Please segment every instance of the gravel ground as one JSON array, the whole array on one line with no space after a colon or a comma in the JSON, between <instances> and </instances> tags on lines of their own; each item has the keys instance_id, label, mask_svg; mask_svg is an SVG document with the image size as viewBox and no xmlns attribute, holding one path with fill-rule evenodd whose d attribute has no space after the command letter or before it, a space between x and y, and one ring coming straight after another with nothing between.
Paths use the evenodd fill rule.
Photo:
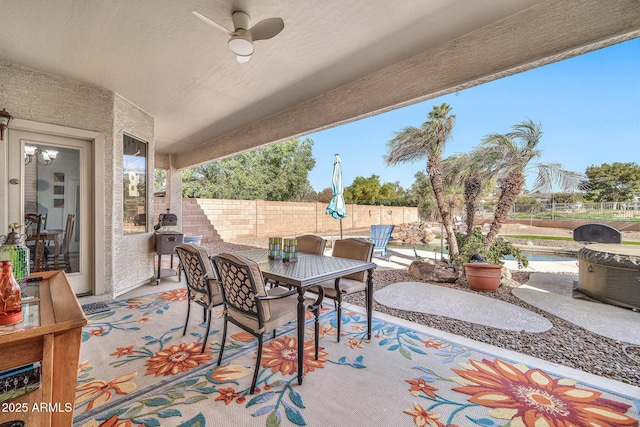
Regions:
<instances>
[{"instance_id":1,"label":"gravel ground","mask_svg":"<svg viewBox=\"0 0 640 427\"><path fill-rule=\"evenodd\" d=\"M400 318L503 348L543 359L548 361L640 387L640 352L637 347L628 348L626 355L624 349L626 343L600 336L528 304L511 294L510 288L501 288L495 292L482 294L522 307L547 318L554 325L551 329L542 333L513 332L462 321L446 317L394 309L378 304L374 301L374 310ZM392 283L414 281L419 281L408 275L405 269L398 270L376 271L374 275L374 289L379 290ZM247 249L264 246L262 240L253 239L234 243L220 243L202 244L210 254ZM536 246L552 246L572 250L578 250L582 245L574 242L565 242L536 240L530 243L526 241L513 241L520 244L532 243ZM347 296L344 301L361 306L365 306L364 293ZM439 285L474 293L462 279L456 283ZM512 270L513 279L521 283L527 283L530 273ZM640 240L640 232L632 235L624 235L625 240ZM530 226L526 234L547 234L542 232L537 233Z\"/></svg>"}]
</instances>

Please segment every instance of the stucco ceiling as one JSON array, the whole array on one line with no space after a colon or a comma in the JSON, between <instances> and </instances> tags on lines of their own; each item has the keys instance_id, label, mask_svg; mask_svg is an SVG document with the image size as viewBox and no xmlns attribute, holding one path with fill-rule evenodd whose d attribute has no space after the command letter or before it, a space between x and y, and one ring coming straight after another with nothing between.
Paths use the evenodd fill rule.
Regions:
<instances>
[{"instance_id":1,"label":"stucco ceiling","mask_svg":"<svg viewBox=\"0 0 640 427\"><path fill-rule=\"evenodd\" d=\"M636 0L541 1L537 0L290 0L268 1L230 0L122 0L96 1L76 0L0 0L0 60L88 83L116 92L154 116L156 153L175 154L178 167L195 164L358 117L424 98L448 89L495 75L584 46L631 34L640 28L640 12ZM265 18L282 17L286 28L273 39L255 42L256 51L249 63L239 64L227 47L228 36L192 16L193 9L232 29L231 14L238 9L247 12L255 23ZM508 49L500 45L501 40L515 37ZM603 10L613 10L609 18L600 16ZM577 28L583 23L594 28Z\"/></svg>"}]
</instances>

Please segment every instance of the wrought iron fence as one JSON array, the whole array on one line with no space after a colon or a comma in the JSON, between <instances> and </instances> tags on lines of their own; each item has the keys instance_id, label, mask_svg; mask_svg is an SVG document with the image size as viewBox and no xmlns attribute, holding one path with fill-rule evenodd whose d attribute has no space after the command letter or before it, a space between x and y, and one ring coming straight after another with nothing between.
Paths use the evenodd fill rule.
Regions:
<instances>
[{"instance_id":1,"label":"wrought iron fence","mask_svg":"<svg viewBox=\"0 0 640 427\"><path fill-rule=\"evenodd\" d=\"M521 219L578 220L613 221L640 221L640 202L618 202L596 203L580 203L549 203L527 204L517 204L510 210L508 218L513 220ZM481 205L476 214L476 219L492 219L495 205Z\"/></svg>"}]
</instances>

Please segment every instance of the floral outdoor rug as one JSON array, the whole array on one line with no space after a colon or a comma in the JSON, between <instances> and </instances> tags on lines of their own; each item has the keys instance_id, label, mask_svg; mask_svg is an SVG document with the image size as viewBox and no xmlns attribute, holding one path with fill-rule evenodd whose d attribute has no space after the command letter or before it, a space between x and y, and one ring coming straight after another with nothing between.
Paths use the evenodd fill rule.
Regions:
<instances>
[{"instance_id":1,"label":"floral outdoor rug","mask_svg":"<svg viewBox=\"0 0 640 427\"><path fill-rule=\"evenodd\" d=\"M322 315L319 359L314 361L313 324L308 317L305 339L304 383L297 385L297 342L294 324L275 339L266 338L255 394L248 394L255 363L256 341L230 324L225 356L220 367L216 365L222 326L221 311L215 311L205 353L200 352L203 338L202 309L194 303L186 336L182 335L186 310L186 291L182 289L151 296L110 302L111 311L89 316L89 323L84 329L76 401L75 426L269 426L290 425L331 426L335 425L412 426L637 426L640 400L552 374L513 360L509 360L373 317L373 339L366 341L366 316L350 311L343 312L343 334L340 343L336 342L335 312L326 305Z\"/></svg>"}]
</instances>

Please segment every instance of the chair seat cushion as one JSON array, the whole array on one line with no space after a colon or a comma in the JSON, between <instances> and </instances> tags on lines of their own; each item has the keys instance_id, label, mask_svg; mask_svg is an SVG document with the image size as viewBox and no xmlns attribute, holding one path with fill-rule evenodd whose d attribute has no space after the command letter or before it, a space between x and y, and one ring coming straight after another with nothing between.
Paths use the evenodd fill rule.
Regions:
<instances>
[{"instance_id":1,"label":"chair seat cushion","mask_svg":"<svg viewBox=\"0 0 640 427\"><path fill-rule=\"evenodd\" d=\"M264 324L262 330L259 330L259 325L256 317L249 316L239 311L235 310L231 307L228 307L228 313L233 319L251 329L256 333L264 333L275 329L297 319L297 294L295 294L284 298L272 300L263 302L263 304L268 304L270 309L271 317ZM315 298L305 298L304 302L306 312L308 306L314 303ZM281 292L277 291L273 293L269 289L268 295L280 295L285 289Z\"/></svg>"},{"instance_id":2,"label":"chair seat cushion","mask_svg":"<svg viewBox=\"0 0 640 427\"><path fill-rule=\"evenodd\" d=\"M366 288L366 282L362 282L357 280L342 277L340 280L340 288L342 295L346 295L358 292L364 291ZM326 297L334 299L338 296L335 290L335 283L334 279L329 281L325 281L320 284L324 289L324 293Z\"/></svg>"}]
</instances>

